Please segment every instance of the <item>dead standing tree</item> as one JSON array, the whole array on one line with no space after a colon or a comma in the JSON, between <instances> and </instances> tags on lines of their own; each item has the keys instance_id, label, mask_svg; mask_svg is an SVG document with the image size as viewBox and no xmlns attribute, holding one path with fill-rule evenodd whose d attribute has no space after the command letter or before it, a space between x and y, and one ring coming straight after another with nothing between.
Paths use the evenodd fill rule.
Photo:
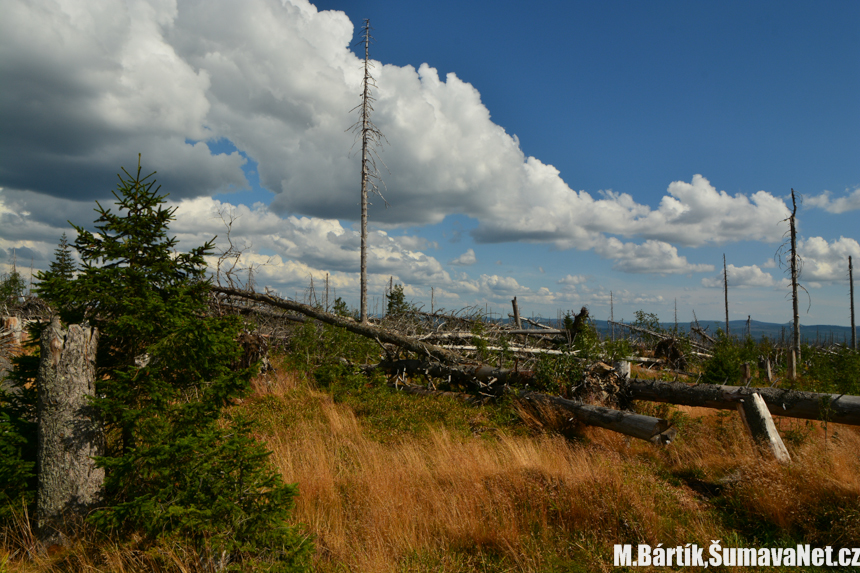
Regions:
<instances>
[{"instance_id":1,"label":"dead standing tree","mask_svg":"<svg viewBox=\"0 0 860 573\"><path fill-rule=\"evenodd\" d=\"M381 146L383 141L387 142L384 136L371 120L374 98L371 92L372 88L376 88L376 82L370 72L373 65L369 58L369 45L372 39L370 21L365 18L362 33L365 55L364 59L361 101L351 112L358 110L360 119L350 128L362 142L361 177L361 209L360 318L361 323L367 323L367 225L368 191L374 192L385 202L377 184L381 181L376 160L380 159L375 149Z\"/></svg>"},{"instance_id":2,"label":"dead standing tree","mask_svg":"<svg viewBox=\"0 0 860 573\"><path fill-rule=\"evenodd\" d=\"M37 516L40 539L47 546L64 544L65 536L74 518L82 516L100 501L105 471L96 466L93 458L104 453L104 436L101 423L89 400L95 393L95 358L98 341L98 330L88 326L72 325L64 330L56 317L41 335L41 354L38 378L38 471Z\"/></svg>"},{"instance_id":3,"label":"dead standing tree","mask_svg":"<svg viewBox=\"0 0 860 573\"><path fill-rule=\"evenodd\" d=\"M804 287L797 283L802 266L802 261L797 253L796 230L796 215L797 205L794 188L791 189L792 208L791 215L785 220L789 220L790 246L790 263L789 267L791 276L793 313L792 351L790 355L789 372L789 377L794 380L797 375L797 366L801 363L800 332L798 300L798 287L808 293ZM781 265L785 266L782 257L785 246L784 242L777 252Z\"/></svg>"},{"instance_id":4,"label":"dead standing tree","mask_svg":"<svg viewBox=\"0 0 860 573\"><path fill-rule=\"evenodd\" d=\"M726 336L729 336L730 333L729 328L729 316L728 293L728 283L727 274L726 257L724 253L723 257L724 263L724 287L725 303L726 325Z\"/></svg>"},{"instance_id":5,"label":"dead standing tree","mask_svg":"<svg viewBox=\"0 0 860 573\"><path fill-rule=\"evenodd\" d=\"M850 308L851 334L851 348L856 351L857 349L854 300L854 291L853 270L852 257L849 255L849 286Z\"/></svg>"}]
</instances>

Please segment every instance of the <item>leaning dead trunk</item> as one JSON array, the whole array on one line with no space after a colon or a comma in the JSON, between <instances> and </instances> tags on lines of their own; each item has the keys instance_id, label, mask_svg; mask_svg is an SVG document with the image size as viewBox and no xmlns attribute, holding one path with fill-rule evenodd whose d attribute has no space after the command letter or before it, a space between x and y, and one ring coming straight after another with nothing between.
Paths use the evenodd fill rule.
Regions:
<instances>
[{"instance_id":1,"label":"leaning dead trunk","mask_svg":"<svg viewBox=\"0 0 860 573\"><path fill-rule=\"evenodd\" d=\"M455 363L459 361L459 357L454 353L434 345L415 340L375 326L369 323L358 323L354 320L326 312L305 304L276 297L266 294L252 292L212 285L210 290L229 296L235 296L263 303L275 307L298 312L327 324L339 327L354 333L385 343L393 344L399 347L422 356L428 356L445 363Z\"/></svg>"},{"instance_id":2,"label":"leaning dead trunk","mask_svg":"<svg viewBox=\"0 0 860 573\"><path fill-rule=\"evenodd\" d=\"M753 441L762 453L766 452L780 463L787 464L791 462L790 456L776 428L770 413L764 401L759 394L754 393L737 404L737 409L745 426Z\"/></svg>"},{"instance_id":3,"label":"leaning dead trunk","mask_svg":"<svg viewBox=\"0 0 860 573\"><path fill-rule=\"evenodd\" d=\"M41 358L38 375L38 439L39 443L38 468L37 519L40 539L47 546L63 544L67 532L64 524L83 514L99 500L104 479L104 470L96 467L92 457L104 454L104 437L101 425L88 399L95 394L94 379L98 330L87 326L72 325L66 332L56 318L41 336Z\"/></svg>"},{"instance_id":4,"label":"leaning dead trunk","mask_svg":"<svg viewBox=\"0 0 860 573\"><path fill-rule=\"evenodd\" d=\"M633 378L629 380L625 388L627 395L634 400L644 400L690 406L734 410L740 401L750 398L752 394L760 394L772 415L813 420L824 420L843 424L860 425L860 397L834 394L824 394L774 388L748 388L733 386L702 384L691 385L680 382L666 382Z\"/></svg>"}]
</instances>

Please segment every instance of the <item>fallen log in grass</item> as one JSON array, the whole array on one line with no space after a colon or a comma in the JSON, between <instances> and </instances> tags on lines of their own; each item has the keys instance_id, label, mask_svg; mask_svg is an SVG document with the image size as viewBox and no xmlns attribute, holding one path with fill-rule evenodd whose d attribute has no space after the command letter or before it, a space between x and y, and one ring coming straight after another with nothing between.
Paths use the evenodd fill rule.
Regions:
<instances>
[{"instance_id":1,"label":"fallen log in grass","mask_svg":"<svg viewBox=\"0 0 860 573\"><path fill-rule=\"evenodd\" d=\"M432 362L413 359L404 359L392 361L383 361L376 365L368 367L368 370L381 370L389 375L404 378L422 376L428 379L437 378L463 385L475 387L484 390L489 388L500 389L505 385L512 384L526 384L533 380L534 372L530 370L497 369L491 366L475 364L467 365L444 365Z\"/></svg>"},{"instance_id":2,"label":"fallen log in grass","mask_svg":"<svg viewBox=\"0 0 860 573\"><path fill-rule=\"evenodd\" d=\"M583 404L559 397L533 392L512 390L520 399L545 406L550 405L564 410L569 413L577 420L587 425L595 426L603 428L657 444L669 444L674 440L677 430L670 422L664 419L592 405Z\"/></svg>"},{"instance_id":3,"label":"fallen log in grass","mask_svg":"<svg viewBox=\"0 0 860 573\"><path fill-rule=\"evenodd\" d=\"M517 390L506 386L506 390L520 400L536 407L534 411L539 416L544 409L561 410L574 419L586 425L599 427L657 444L670 444L678 431L667 420L598 406L585 404L541 393ZM418 385L402 384L395 387L412 394L446 397L478 405L485 403L487 399L464 393L433 390Z\"/></svg>"},{"instance_id":4,"label":"fallen log in grass","mask_svg":"<svg viewBox=\"0 0 860 573\"><path fill-rule=\"evenodd\" d=\"M631 399L717 409L734 410L742 400L752 400L752 394L759 394L772 415L804 419L827 421L852 425L860 425L860 396L819 393L773 388L749 388L734 386L657 381L632 378L628 380L624 390Z\"/></svg>"}]
</instances>

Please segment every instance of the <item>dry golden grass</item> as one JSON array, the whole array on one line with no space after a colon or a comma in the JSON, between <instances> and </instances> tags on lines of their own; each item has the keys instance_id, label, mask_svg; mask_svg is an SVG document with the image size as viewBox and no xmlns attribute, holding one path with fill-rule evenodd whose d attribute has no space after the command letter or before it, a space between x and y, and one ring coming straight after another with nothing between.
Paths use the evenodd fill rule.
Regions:
<instances>
[{"instance_id":1,"label":"dry golden grass","mask_svg":"<svg viewBox=\"0 0 860 573\"><path fill-rule=\"evenodd\" d=\"M854 428L831 425L825 434L819 423L781 422L783 433L797 437L788 444L795 462L785 467L761 458L748 440L736 413L648 404L641 408L672 419L680 426L679 439L668 447L659 447L596 428L585 428L574 442L554 433L496 432L470 436L437 426L393 440L379 440L364 419L299 375L282 372L256 382L253 396L237 407L263 421L261 435L273 452L272 460L287 481L300 484L294 520L304 524L316 539L315 569L322 572L467 571L610 571L613 543L694 544L707 547L711 539L723 539L723 546L788 546L801 541L819 545L860 547L860 433ZM80 538L62 557L63 571L203 571L207 568L181 547L161 546L144 554L93 536ZM0 559L12 571L47 571L55 569L59 556L24 555L32 540L3 540ZM27 536L30 528L22 523L18 535ZM416 395L415 400L440 400Z\"/></svg>"},{"instance_id":2,"label":"dry golden grass","mask_svg":"<svg viewBox=\"0 0 860 573\"><path fill-rule=\"evenodd\" d=\"M797 462L786 468L761 459L743 433L737 414L687 408L673 409L683 427L680 441L663 449L600 429L587 429L581 442L571 442L555 434L519 437L502 434L495 440L456 437L443 429L432 429L428 437L415 437L384 444L371 439L351 410L315 390L293 375L281 375L263 392L294 400L303 386L306 417L291 427L264 436L274 453L273 460L287 480L301 485L296 517L317 536L319 570L392 571L419 569L421 560L445 568L445 557L482 558L462 570L483 570L487 559L518 571L568 570L564 564L591 559L591 570L611 565L612 543L707 544L710 539L725 538L733 534L710 505L708 488L719 490L734 503L751 506L749 520L762 519L788 535L817 533L804 525L805 516L815 516L817 503L858 505L860 438L855 430L843 428L837 440L812 435L793 453ZM847 529L840 540L857 542L857 514L845 514ZM462 560L447 570L460 570ZM818 531L828 541L829 531Z\"/></svg>"}]
</instances>

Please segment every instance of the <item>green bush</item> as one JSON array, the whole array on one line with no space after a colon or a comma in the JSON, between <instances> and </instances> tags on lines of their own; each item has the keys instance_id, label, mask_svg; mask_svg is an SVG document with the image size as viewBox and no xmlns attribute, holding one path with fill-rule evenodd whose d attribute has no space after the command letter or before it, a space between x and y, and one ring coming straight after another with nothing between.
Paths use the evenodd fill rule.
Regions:
<instances>
[{"instance_id":1,"label":"green bush","mask_svg":"<svg viewBox=\"0 0 860 573\"><path fill-rule=\"evenodd\" d=\"M742 372L742 354L741 349L732 338L726 335L722 330L717 330L716 343L711 351L711 357L704 362L701 382L712 384L736 384L741 380Z\"/></svg>"},{"instance_id":2,"label":"green bush","mask_svg":"<svg viewBox=\"0 0 860 573\"><path fill-rule=\"evenodd\" d=\"M860 395L860 353L844 346L833 349L823 348L805 347L801 354L806 365L806 373L808 378L812 379L814 387L809 389L816 391L855 395Z\"/></svg>"}]
</instances>

